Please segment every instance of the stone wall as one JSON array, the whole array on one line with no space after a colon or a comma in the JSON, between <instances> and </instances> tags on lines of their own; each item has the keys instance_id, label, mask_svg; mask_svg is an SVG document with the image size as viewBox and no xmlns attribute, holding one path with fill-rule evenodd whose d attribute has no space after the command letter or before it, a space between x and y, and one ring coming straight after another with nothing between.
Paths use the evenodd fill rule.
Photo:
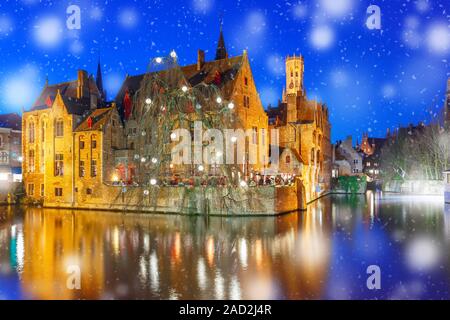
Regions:
<instances>
[{"instance_id":1,"label":"stone wall","mask_svg":"<svg viewBox=\"0 0 450 320\"><path fill-rule=\"evenodd\" d=\"M155 187L150 189L148 195L144 195L144 190L140 187L126 187L126 191L122 193L123 187L103 185L96 191L102 194L102 199L85 199L79 203L45 202L44 206L49 207L70 208L98 210L111 210L186 214L233 215L275 215L294 211L306 208L301 195L302 191L295 186L276 187L272 186L265 186L242 188L234 187L230 188L214 187ZM300 190L300 196L296 193Z\"/></svg>"}]
</instances>

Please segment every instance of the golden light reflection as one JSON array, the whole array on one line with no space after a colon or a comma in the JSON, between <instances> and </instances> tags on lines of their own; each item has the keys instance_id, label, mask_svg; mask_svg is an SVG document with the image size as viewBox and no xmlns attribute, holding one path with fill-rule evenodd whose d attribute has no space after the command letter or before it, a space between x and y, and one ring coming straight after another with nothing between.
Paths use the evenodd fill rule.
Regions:
<instances>
[{"instance_id":1,"label":"golden light reflection","mask_svg":"<svg viewBox=\"0 0 450 320\"><path fill-rule=\"evenodd\" d=\"M206 254L207 260L209 265L212 266L214 262L214 255L215 253L214 240L212 236L210 236L207 240L206 250Z\"/></svg>"},{"instance_id":2,"label":"golden light reflection","mask_svg":"<svg viewBox=\"0 0 450 320\"><path fill-rule=\"evenodd\" d=\"M173 260L176 262L179 262L180 258L181 244L180 232L176 232L174 238L174 240L171 252Z\"/></svg>"},{"instance_id":3,"label":"golden light reflection","mask_svg":"<svg viewBox=\"0 0 450 320\"><path fill-rule=\"evenodd\" d=\"M15 233L16 241L22 233L23 251L17 241L15 247L22 256L23 266L22 278L23 290L32 298L45 299L160 298L164 299L173 298L179 299L212 298L221 299L278 298L278 291L291 298L303 297L305 288L314 295L321 290L320 280L315 288L307 283L324 276L327 260L324 248L315 243L324 238L327 231L326 207L322 213L311 214L303 213L289 215L277 218L267 218L230 219L226 224L222 218L211 218L206 225L203 219L197 219L193 225L193 218L158 215L126 215L111 213L46 209L30 209L25 213L23 223L9 224L7 237ZM79 265L81 270L81 290L67 290L67 268L71 265ZM297 255L301 255L299 262L295 263Z\"/></svg>"}]
</instances>

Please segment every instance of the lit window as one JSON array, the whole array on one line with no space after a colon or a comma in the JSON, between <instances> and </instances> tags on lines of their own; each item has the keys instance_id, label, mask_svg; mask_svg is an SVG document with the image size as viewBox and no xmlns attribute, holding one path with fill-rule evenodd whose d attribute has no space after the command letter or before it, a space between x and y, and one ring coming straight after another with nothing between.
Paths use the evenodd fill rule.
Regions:
<instances>
[{"instance_id":1,"label":"lit window","mask_svg":"<svg viewBox=\"0 0 450 320\"><path fill-rule=\"evenodd\" d=\"M92 160L91 163L91 175L92 177L96 177L97 175L97 160Z\"/></svg>"},{"instance_id":2,"label":"lit window","mask_svg":"<svg viewBox=\"0 0 450 320\"><path fill-rule=\"evenodd\" d=\"M63 137L64 135L64 124L63 120L57 120L55 126L55 136L58 137Z\"/></svg>"},{"instance_id":3,"label":"lit window","mask_svg":"<svg viewBox=\"0 0 450 320\"><path fill-rule=\"evenodd\" d=\"M80 161L79 164L79 175L80 177L84 177L85 175L85 163L84 161Z\"/></svg>"},{"instance_id":4,"label":"lit window","mask_svg":"<svg viewBox=\"0 0 450 320\"><path fill-rule=\"evenodd\" d=\"M54 174L56 176L63 176L64 172L64 167L63 154L57 154L55 155Z\"/></svg>"},{"instance_id":5,"label":"lit window","mask_svg":"<svg viewBox=\"0 0 450 320\"><path fill-rule=\"evenodd\" d=\"M32 122L29 124L29 128L28 137L29 143L34 143L35 141L35 127L34 122Z\"/></svg>"},{"instance_id":6,"label":"lit window","mask_svg":"<svg viewBox=\"0 0 450 320\"><path fill-rule=\"evenodd\" d=\"M34 150L29 150L28 155L28 172L34 172L35 170L35 154Z\"/></svg>"},{"instance_id":7,"label":"lit window","mask_svg":"<svg viewBox=\"0 0 450 320\"><path fill-rule=\"evenodd\" d=\"M33 196L34 194L34 184L28 184L28 196Z\"/></svg>"},{"instance_id":8,"label":"lit window","mask_svg":"<svg viewBox=\"0 0 450 320\"><path fill-rule=\"evenodd\" d=\"M55 196L60 197L62 197L63 193L63 189L61 188L55 188Z\"/></svg>"},{"instance_id":9,"label":"lit window","mask_svg":"<svg viewBox=\"0 0 450 320\"><path fill-rule=\"evenodd\" d=\"M91 147L92 149L96 149L97 147L97 143L96 136L94 135L92 136L91 137Z\"/></svg>"},{"instance_id":10,"label":"lit window","mask_svg":"<svg viewBox=\"0 0 450 320\"><path fill-rule=\"evenodd\" d=\"M79 138L79 148L80 150L85 148L85 143L84 138L85 137L81 136Z\"/></svg>"},{"instance_id":11,"label":"lit window","mask_svg":"<svg viewBox=\"0 0 450 320\"><path fill-rule=\"evenodd\" d=\"M9 156L8 152L3 151L1 152L0 153L0 163L5 164L7 164L9 161Z\"/></svg>"}]
</instances>

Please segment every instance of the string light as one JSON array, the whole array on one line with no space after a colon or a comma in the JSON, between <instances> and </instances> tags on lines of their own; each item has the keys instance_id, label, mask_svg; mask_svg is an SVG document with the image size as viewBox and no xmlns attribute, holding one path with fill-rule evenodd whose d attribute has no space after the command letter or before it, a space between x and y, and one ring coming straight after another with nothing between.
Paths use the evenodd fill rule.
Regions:
<instances>
[{"instance_id":1,"label":"string light","mask_svg":"<svg viewBox=\"0 0 450 320\"><path fill-rule=\"evenodd\" d=\"M203 170L204 172L204 166L203 165L199 165L198 168L198 170L202 172Z\"/></svg>"},{"instance_id":2,"label":"string light","mask_svg":"<svg viewBox=\"0 0 450 320\"><path fill-rule=\"evenodd\" d=\"M231 102L228 104L228 108L231 110L234 109L235 106L233 102Z\"/></svg>"},{"instance_id":3,"label":"string light","mask_svg":"<svg viewBox=\"0 0 450 320\"><path fill-rule=\"evenodd\" d=\"M221 97L217 97L216 102L219 104L223 103L222 102L222 98Z\"/></svg>"},{"instance_id":4,"label":"string light","mask_svg":"<svg viewBox=\"0 0 450 320\"><path fill-rule=\"evenodd\" d=\"M157 180L153 178L150 180L150 184L152 185L156 185L157 181Z\"/></svg>"},{"instance_id":5,"label":"string light","mask_svg":"<svg viewBox=\"0 0 450 320\"><path fill-rule=\"evenodd\" d=\"M177 136L176 133L172 133L170 136L171 139L174 140L178 137Z\"/></svg>"},{"instance_id":6,"label":"string light","mask_svg":"<svg viewBox=\"0 0 450 320\"><path fill-rule=\"evenodd\" d=\"M160 64L161 62L162 64L162 58L160 57L158 57L155 59L156 63Z\"/></svg>"},{"instance_id":7,"label":"string light","mask_svg":"<svg viewBox=\"0 0 450 320\"><path fill-rule=\"evenodd\" d=\"M145 101L146 104L149 105L153 102L152 101L150 98L147 98Z\"/></svg>"},{"instance_id":8,"label":"string light","mask_svg":"<svg viewBox=\"0 0 450 320\"><path fill-rule=\"evenodd\" d=\"M142 157L141 160L142 163L146 162L146 158L144 157Z\"/></svg>"},{"instance_id":9,"label":"string light","mask_svg":"<svg viewBox=\"0 0 450 320\"><path fill-rule=\"evenodd\" d=\"M231 140L233 143L237 142L237 137L233 136L232 138L231 136Z\"/></svg>"},{"instance_id":10,"label":"string light","mask_svg":"<svg viewBox=\"0 0 450 320\"><path fill-rule=\"evenodd\" d=\"M156 164L158 161L157 159L153 157L152 160L151 158L152 163Z\"/></svg>"},{"instance_id":11,"label":"string light","mask_svg":"<svg viewBox=\"0 0 450 320\"><path fill-rule=\"evenodd\" d=\"M247 185L246 181L241 181L240 184L240 186L244 188L248 186Z\"/></svg>"},{"instance_id":12,"label":"string light","mask_svg":"<svg viewBox=\"0 0 450 320\"><path fill-rule=\"evenodd\" d=\"M173 49L170 54L171 57L175 59L176 57L177 59L177 55L175 51Z\"/></svg>"},{"instance_id":13,"label":"string light","mask_svg":"<svg viewBox=\"0 0 450 320\"><path fill-rule=\"evenodd\" d=\"M184 93L186 93L188 91L188 87L186 86L182 86L182 88L181 88Z\"/></svg>"},{"instance_id":14,"label":"string light","mask_svg":"<svg viewBox=\"0 0 450 320\"><path fill-rule=\"evenodd\" d=\"M145 196L148 196L149 194L149 190L144 190L144 192L143 192Z\"/></svg>"}]
</instances>

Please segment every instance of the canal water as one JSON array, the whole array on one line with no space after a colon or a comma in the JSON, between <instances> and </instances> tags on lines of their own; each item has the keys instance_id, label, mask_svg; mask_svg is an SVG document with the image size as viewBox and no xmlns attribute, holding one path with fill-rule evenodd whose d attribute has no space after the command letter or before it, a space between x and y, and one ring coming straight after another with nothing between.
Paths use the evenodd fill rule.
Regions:
<instances>
[{"instance_id":1,"label":"canal water","mask_svg":"<svg viewBox=\"0 0 450 320\"><path fill-rule=\"evenodd\" d=\"M0 299L450 299L450 208L444 206L442 198L397 196L368 193L360 196L341 195L323 198L306 211L277 217L232 218L218 217L209 218L168 215L147 215L44 209L23 209L11 207L0 207ZM369 289L367 283L369 265L380 277L380 289ZM368 283L376 283L372 276Z\"/></svg>"}]
</instances>

